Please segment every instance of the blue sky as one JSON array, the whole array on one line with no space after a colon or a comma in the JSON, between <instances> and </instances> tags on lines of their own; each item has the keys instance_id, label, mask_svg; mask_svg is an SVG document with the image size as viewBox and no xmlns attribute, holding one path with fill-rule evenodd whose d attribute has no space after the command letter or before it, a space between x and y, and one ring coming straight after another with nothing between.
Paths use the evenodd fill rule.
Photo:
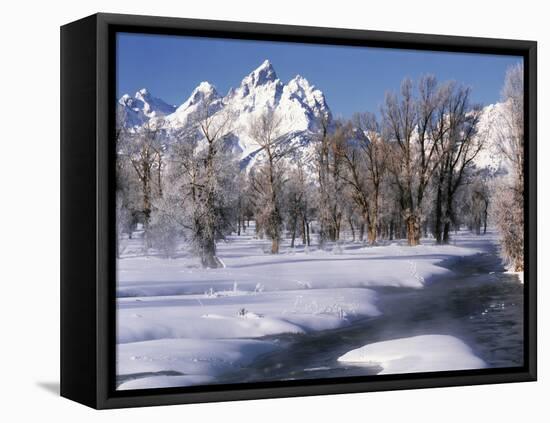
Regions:
<instances>
[{"instance_id":1,"label":"blue sky","mask_svg":"<svg viewBox=\"0 0 550 423\"><path fill-rule=\"evenodd\" d=\"M117 39L117 97L127 93L132 95L141 88L147 88L155 96L175 105L182 104L201 81L210 81L223 96L232 87L237 87L242 79L266 59L270 60L279 78L285 83L299 73L323 91L334 115L348 117L356 111L367 111L378 112L386 91L398 90L401 80L405 77L418 78L421 74L432 73L441 81L455 80L472 87L472 101L487 104L498 101L506 70L510 66L521 61L521 57L473 54L446 53L358 47L336 46L175 36L119 33Z\"/></svg>"}]
</instances>

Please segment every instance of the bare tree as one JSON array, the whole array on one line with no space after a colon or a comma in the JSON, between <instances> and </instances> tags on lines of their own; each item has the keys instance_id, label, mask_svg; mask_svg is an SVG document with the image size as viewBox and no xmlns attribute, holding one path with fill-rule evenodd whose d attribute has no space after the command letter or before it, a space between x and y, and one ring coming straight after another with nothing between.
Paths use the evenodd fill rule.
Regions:
<instances>
[{"instance_id":1,"label":"bare tree","mask_svg":"<svg viewBox=\"0 0 550 423\"><path fill-rule=\"evenodd\" d=\"M223 184L223 167L229 165L220 159L224 150L224 138L228 133L234 117L229 109L216 113L212 112L212 98L204 102L197 120L199 133L205 144L204 149L200 152L201 166L200 172L201 180L193 182L192 192L194 189L193 242L198 250L203 267L217 268L222 265L216 255L216 240L224 236L224 230L231 224L226 220L227 214L227 205L223 198L228 194L227 184Z\"/></svg>"},{"instance_id":2,"label":"bare tree","mask_svg":"<svg viewBox=\"0 0 550 423\"><path fill-rule=\"evenodd\" d=\"M217 111L213 106L214 98L206 98L187 125L176 133L171 134L172 140L169 168L169 183L161 200L156 203L160 215L156 221L165 226L176 225L174 230L188 233L194 250L200 258L202 266L206 268L214 268L224 266L217 256L216 241L222 238L231 231L234 215L236 195L235 182L238 171L237 162L224 142L230 131L233 116L229 110ZM167 243L171 238L165 237ZM158 230L163 233L161 226Z\"/></svg>"},{"instance_id":3,"label":"bare tree","mask_svg":"<svg viewBox=\"0 0 550 423\"><path fill-rule=\"evenodd\" d=\"M467 181L468 171L473 168L473 161L484 146L485 138L478 133L478 124L482 111L479 106L470 106L470 89L450 82L445 89L445 97L443 101L443 113L441 114L445 128L443 135L437 144L440 148L436 182L437 182L435 236L438 243L449 244L451 226L455 220L455 197L460 187Z\"/></svg>"},{"instance_id":4,"label":"bare tree","mask_svg":"<svg viewBox=\"0 0 550 423\"><path fill-rule=\"evenodd\" d=\"M436 128L438 119L437 112L440 101L440 94L435 77L430 75L422 78L418 85L419 98L415 98L413 84L410 79L406 79L402 82L400 96L390 93L386 95L385 104L382 110L384 121L384 134L393 144L389 155L390 159L388 168L392 174L397 191L402 214L405 221L408 244L412 246L420 244L422 209L423 200L430 180L438 164L436 149L441 134L430 129Z\"/></svg>"},{"instance_id":5,"label":"bare tree","mask_svg":"<svg viewBox=\"0 0 550 423\"><path fill-rule=\"evenodd\" d=\"M487 230L488 216L490 200L490 192L486 177L479 170L471 179L465 190L462 201L463 206L461 210L463 216L465 216L469 229L478 235L485 234Z\"/></svg>"},{"instance_id":6,"label":"bare tree","mask_svg":"<svg viewBox=\"0 0 550 423\"><path fill-rule=\"evenodd\" d=\"M343 157L347 172L343 173L343 178L351 191L351 197L361 212L363 223L367 225L367 236L370 244L375 244L378 236L381 188L386 169L386 146L381 134L379 125L374 114L369 113L357 114L353 117L354 136L349 136L347 145ZM362 230L359 239L363 240Z\"/></svg>"},{"instance_id":7,"label":"bare tree","mask_svg":"<svg viewBox=\"0 0 550 423\"><path fill-rule=\"evenodd\" d=\"M372 228L371 213L371 188L369 184L367 176L368 172L368 164L364 154L364 150L358 147L357 143L362 142L350 137L343 155L346 172L343 172L342 177L346 184L348 196L357 208L361 218L359 239L363 242L365 224L367 228L369 236L369 241L371 241ZM366 136L361 135L360 138L365 138L365 143L369 142ZM351 210L347 210L349 218L353 214Z\"/></svg>"},{"instance_id":8,"label":"bare tree","mask_svg":"<svg viewBox=\"0 0 550 423\"><path fill-rule=\"evenodd\" d=\"M524 87L523 66L519 64L508 69L502 93L503 101L503 107L499 117L498 137L501 154L509 163L511 167L511 174L508 180L503 182L496 209L496 222L502 237L501 243L503 256L511 267L516 271L523 271L524 267L524 153L524 103L523 99Z\"/></svg>"},{"instance_id":9,"label":"bare tree","mask_svg":"<svg viewBox=\"0 0 550 423\"><path fill-rule=\"evenodd\" d=\"M518 64L508 69L502 93L503 101L503 110L500 114L498 121L500 126L498 130L499 145L502 155L512 164L515 183L514 189L517 190L523 197L524 183L524 104L523 97L524 89L523 76L524 70L522 64Z\"/></svg>"},{"instance_id":10,"label":"bare tree","mask_svg":"<svg viewBox=\"0 0 550 423\"><path fill-rule=\"evenodd\" d=\"M272 242L271 253L276 255L279 251L279 246L281 238L282 223L281 204L283 187L285 180L284 176L285 168L285 160L295 149L288 141L282 126L282 117L272 110L268 109L252 122L250 129L250 136L259 147L258 153L263 152L263 157L260 163L255 166L255 171L250 173L256 213L256 224L260 226Z\"/></svg>"},{"instance_id":11,"label":"bare tree","mask_svg":"<svg viewBox=\"0 0 550 423\"><path fill-rule=\"evenodd\" d=\"M290 170L287 181L285 185L285 199L284 203L287 219L287 226L291 236L291 249L295 246L296 237L301 233L302 235L303 244L307 244L307 233L305 227L305 222L307 222L307 183L303 165L300 159L297 164Z\"/></svg>"},{"instance_id":12,"label":"bare tree","mask_svg":"<svg viewBox=\"0 0 550 423\"><path fill-rule=\"evenodd\" d=\"M161 180L163 147L162 143L163 139L163 125L162 121L148 121L140 127L133 131L123 131L117 132L118 142L118 153L119 166L122 166L124 160L128 160L131 165L140 184L141 204L140 210L143 224L145 245L146 249L151 247L149 228L153 200L156 195L162 196Z\"/></svg>"},{"instance_id":13,"label":"bare tree","mask_svg":"<svg viewBox=\"0 0 550 423\"><path fill-rule=\"evenodd\" d=\"M247 227L247 219L252 213L252 211L249 196L248 197L249 192L247 188L248 181L246 172L240 172L236 177L236 198L235 209L237 229L236 230L237 235L240 236L242 232L245 232Z\"/></svg>"},{"instance_id":14,"label":"bare tree","mask_svg":"<svg viewBox=\"0 0 550 423\"><path fill-rule=\"evenodd\" d=\"M322 116L319 121L319 132L316 137L315 164L318 182L318 195L317 208L320 227L319 232L319 241L322 247L326 241L338 241L339 237L343 213L342 206L343 189L344 182L342 178L343 164L343 156L347 136L349 132L349 126L342 122L336 122L334 131L329 132L329 121L327 116Z\"/></svg>"}]
</instances>

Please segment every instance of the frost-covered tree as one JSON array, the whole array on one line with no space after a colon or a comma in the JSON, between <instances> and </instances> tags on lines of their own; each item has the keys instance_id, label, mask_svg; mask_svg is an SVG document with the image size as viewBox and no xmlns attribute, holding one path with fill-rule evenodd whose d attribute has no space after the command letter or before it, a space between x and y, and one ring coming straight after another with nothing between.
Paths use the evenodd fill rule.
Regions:
<instances>
[{"instance_id":1,"label":"frost-covered tree","mask_svg":"<svg viewBox=\"0 0 550 423\"><path fill-rule=\"evenodd\" d=\"M522 64L518 64L509 68L506 74L504 86L502 90L503 103L503 110L499 117L498 137L500 150L505 159L512 165L515 189L523 195L524 185L524 69Z\"/></svg>"},{"instance_id":2,"label":"frost-covered tree","mask_svg":"<svg viewBox=\"0 0 550 423\"><path fill-rule=\"evenodd\" d=\"M402 83L399 97L393 93L388 93L382 110L384 125L384 135L391 143L388 168L392 175L406 229L408 244L412 246L420 244L421 227L423 212L422 208L425 195L431 178L438 163L436 151L438 142L441 135L436 129L439 118L437 113L441 99L441 91L434 76L429 75L420 79L416 94L412 81L406 78Z\"/></svg>"},{"instance_id":3,"label":"frost-covered tree","mask_svg":"<svg viewBox=\"0 0 550 423\"><path fill-rule=\"evenodd\" d=\"M523 100L524 86L523 80L524 76L523 66L519 64L508 69L502 93L503 101L503 109L499 117L498 138L501 155L508 163L511 169L511 173L508 178L502 181L498 195L495 210L496 223L501 235L502 253L509 266L516 271L523 271L524 267L524 104Z\"/></svg>"},{"instance_id":4,"label":"frost-covered tree","mask_svg":"<svg viewBox=\"0 0 550 423\"><path fill-rule=\"evenodd\" d=\"M162 121L148 122L132 131L123 131L118 134L118 161L121 167L125 163L129 163L133 169L134 175L138 182L141 200L139 211L144 232L145 249L151 248L151 241L149 235L149 227L153 202L156 196L162 196L161 174L163 167L162 159L163 153L163 125Z\"/></svg>"},{"instance_id":5,"label":"frost-covered tree","mask_svg":"<svg viewBox=\"0 0 550 423\"><path fill-rule=\"evenodd\" d=\"M489 213L489 208L491 197L491 191L489 185L488 177L484 171L477 171L471 177L469 182L464 188L460 200L456 202L462 205L459 210L470 230L478 235L486 233L487 229Z\"/></svg>"},{"instance_id":6,"label":"frost-covered tree","mask_svg":"<svg viewBox=\"0 0 550 423\"><path fill-rule=\"evenodd\" d=\"M350 127L343 122L335 122L333 131L329 131L329 122L327 116L322 116L319 120L319 132L315 138L315 168L317 176L318 193L317 198L317 209L319 224L319 241L322 247L326 241L338 241L343 215L342 203L344 194L343 189L344 182L342 178L343 164L343 154Z\"/></svg>"},{"instance_id":7,"label":"frost-covered tree","mask_svg":"<svg viewBox=\"0 0 550 423\"><path fill-rule=\"evenodd\" d=\"M124 249L124 234L127 234L128 238L131 238L132 230L132 215L131 210L127 201L126 192L119 189L116 194L116 229L117 237L116 254L119 258Z\"/></svg>"},{"instance_id":8,"label":"frost-covered tree","mask_svg":"<svg viewBox=\"0 0 550 423\"><path fill-rule=\"evenodd\" d=\"M298 161L297 165L289 170L288 179L284 187L284 208L286 219L286 225L291 237L291 249L295 246L296 237L301 234L304 245L307 243L307 235L305 227L305 223L307 220L307 184L306 177L302 163Z\"/></svg>"},{"instance_id":9,"label":"frost-covered tree","mask_svg":"<svg viewBox=\"0 0 550 423\"><path fill-rule=\"evenodd\" d=\"M233 228L236 193L235 181L238 170L237 162L226 142L232 120L230 111L216 112L207 99L183 129L171 135L171 148L169 158L168 175L162 196L155 204L156 213L155 224L157 240L167 252L174 246L174 234L181 233L189 240L195 253L199 256L203 267L215 268L223 265L216 255L216 241L226 236Z\"/></svg>"},{"instance_id":10,"label":"frost-covered tree","mask_svg":"<svg viewBox=\"0 0 550 423\"><path fill-rule=\"evenodd\" d=\"M240 236L242 232L245 232L247 227L247 222L249 221L253 214L252 208L249 196L248 185L248 179L245 171L237 173L235 181L236 198L235 202L236 230L237 235Z\"/></svg>"},{"instance_id":11,"label":"frost-covered tree","mask_svg":"<svg viewBox=\"0 0 550 423\"><path fill-rule=\"evenodd\" d=\"M478 133L478 125L482 110L479 106L470 104L470 89L452 82L446 84L442 89L444 94L442 100L441 126L443 130L437 129L443 134L437 144L439 157L435 180L436 192L434 234L438 243L449 243L452 225L458 223L455 214L456 197L459 190L468 180L470 174L473 169L474 160L484 146L485 139L484 134Z\"/></svg>"},{"instance_id":12,"label":"frost-covered tree","mask_svg":"<svg viewBox=\"0 0 550 423\"><path fill-rule=\"evenodd\" d=\"M178 223L178 218L176 218L180 211L171 209L175 204L169 195L158 198L154 203L151 215L150 228L150 232L151 246L158 251L164 254L165 257L174 257L178 246L178 241L182 234L182 225Z\"/></svg>"},{"instance_id":13,"label":"frost-covered tree","mask_svg":"<svg viewBox=\"0 0 550 423\"><path fill-rule=\"evenodd\" d=\"M360 212L362 219L361 225L366 225L369 244L375 244L378 237L381 193L382 184L386 169L386 158L387 150L375 115L370 113L363 113L353 116L353 126L354 132L348 135L348 140L343 155L343 160L345 167L342 177L350 192L350 197ZM360 231L360 239L362 242L364 229ZM348 212L348 220L352 217ZM350 219L350 227L352 222Z\"/></svg>"},{"instance_id":14,"label":"frost-covered tree","mask_svg":"<svg viewBox=\"0 0 550 423\"><path fill-rule=\"evenodd\" d=\"M285 174L287 166L286 160L295 148L288 142L286 133L282 123L282 116L268 108L251 123L249 130L249 135L259 147L259 152L263 153L262 160L256 165L250 175L256 223L272 242L271 249L271 254L278 254L281 239L283 222L281 208L281 203L283 199L283 187L286 179Z\"/></svg>"}]
</instances>

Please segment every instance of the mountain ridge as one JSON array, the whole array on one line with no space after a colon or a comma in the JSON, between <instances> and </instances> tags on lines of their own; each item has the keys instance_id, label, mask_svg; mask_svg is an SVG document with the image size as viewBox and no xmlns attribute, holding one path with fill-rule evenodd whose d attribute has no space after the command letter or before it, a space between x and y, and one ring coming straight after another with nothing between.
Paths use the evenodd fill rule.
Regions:
<instances>
[{"instance_id":1,"label":"mountain ridge","mask_svg":"<svg viewBox=\"0 0 550 423\"><path fill-rule=\"evenodd\" d=\"M129 128L136 128L150 121L156 122L161 118L169 132L181 129L192 123L195 117L207 106L211 115L227 110L235 117L231 126L232 143L241 157L241 161L249 166L258 159L258 146L250 136L250 124L266 110L276 111L281 116L281 133L287 134L288 142L297 143L305 147L317 129L321 118L331 120L332 114L323 92L317 88L301 75L297 75L286 83L279 79L273 66L269 60L264 60L259 66L243 78L237 88L231 88L225 96L220 95L213 84L207 81L200 82L188 98L179 106L170 106L162 100L153 96L145 89L139 90L133 98L126 94L121 97L118 102L122 117L122 124ZM308 151L302 151L300 155L307 155Z\"/></svg>"},{"instance_id":2,"label":"mountain ridge","mask_svg":"<svg viewBox=\"0 0 550 423\"><path fill-rule=\"evenodd\" d=\"M137 128L150 121L157 122L162 119L168 132L180 130L193 122L195 117L204 110L205 103L211 116L228 109L234 116L231 127L228 133L232 148L240 157L241 162L247 169L262 156L258 152L259 147L250 135L250 124L267 110L277 111L281 119L281 133L286 134L287 141L298 147L295 159L306 159L313 154L313 147L310 142L318 131L321 118L332 121L332 113L323 92L299 74L285 83L280 80L271 62L266 59L259 66L244 77L236 88L230 88L225 96L220 95L215 86L208 81L201 81L182 104L178 106L170 105L161 99L153 96L146 88L138 90L133 97L125 93L117 102L123 125L129 128ZM475 161L478 167L496 171L500 164L496 157L496 136L488 135L490 146L483 150ZM493 131L494 122L498 117L501 104L495 103L484 107L479 131Z\"/></svg>"}]
</instances>

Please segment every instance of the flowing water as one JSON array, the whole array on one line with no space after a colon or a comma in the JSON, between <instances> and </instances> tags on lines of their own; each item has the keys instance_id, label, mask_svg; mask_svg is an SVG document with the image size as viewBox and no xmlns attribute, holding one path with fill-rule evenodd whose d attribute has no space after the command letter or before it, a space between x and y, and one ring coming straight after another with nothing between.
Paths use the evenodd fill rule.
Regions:
<instances>
[{"instance_id":1,"label":"flowing water","mask_svg":"<svg viewBox=\"0 0 550 423\"><path fill-rule=\"evenodd\" d=\"M378 317L360 319L342 328L314 333L277 335L263 338L281 345L276 351L258 358L246 368L219 378L215 383L227 383L314 378L340 377L377 374L381 369L377 367L355 366L337 362L337 358L350 350L375 342L418 335L437 334L456 336L470 346L475 355L483 359L489 367L514 367L523 365L523 285L519 283L517 276L505 273L494 245L489 245L483 253L442 265L452 270L452 274L430 282L423 289L393 288L375 288L379 297L377 305L382 314Z\"/></svg>"}]
</instances>

